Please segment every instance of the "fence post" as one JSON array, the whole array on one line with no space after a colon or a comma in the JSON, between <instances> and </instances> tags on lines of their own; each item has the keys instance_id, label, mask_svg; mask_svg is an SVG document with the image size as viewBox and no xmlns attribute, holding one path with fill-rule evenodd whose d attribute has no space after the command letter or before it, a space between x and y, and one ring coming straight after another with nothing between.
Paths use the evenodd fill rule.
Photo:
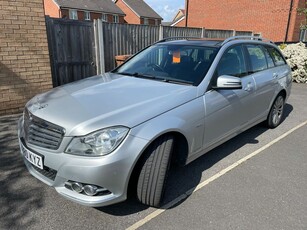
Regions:
<instances>
[{"instance_id":1,"label":"fence post","mask_svg":"<svg viewBox=\"0 0 307 230\"><path fill-rule=\"evenodd\" d=\"M205 38L205 29L206 28L202 27L201 38Z\"/></svg>"},{"instance_id":2,"label":"fence post","mask_svg":"<svg viewBox=\"0 0 307 230\"><path fill-rule=\"evenodd\" d=\"M98 23L97 19L94 19L94 36L95 52L96 65L97 67L96 69L96 73L98 76L101 72L100 67L100 63L99 50L98 33Z\"/></svg>"},{"instance_id":3,"label":"fence post","mask_svg":"<svg viewBox=\"0 0 307 230\"><path fill-rule=\"evenodd\" d=\"M163 27L164 26L160 25L159 32L159 40L162 40L164 38L163 31Z\"/></svg>"},{"instance_id":4,"label":"fence post","mask_svg":"<svg viewBox=\"0 0 307 230\"><path fill-rule=\"evenodd\" d=\"M96 59L98 61L97 64L97 74L100 74L105 73L105 64L104 49L104 45L103 28L103 24L101 19L98 19L96 25L96 29L97 39L95 35L95 46L97 47L96 52L99 54L96 56L99 56L98 60Z\"/></svg>"}]
</instances>

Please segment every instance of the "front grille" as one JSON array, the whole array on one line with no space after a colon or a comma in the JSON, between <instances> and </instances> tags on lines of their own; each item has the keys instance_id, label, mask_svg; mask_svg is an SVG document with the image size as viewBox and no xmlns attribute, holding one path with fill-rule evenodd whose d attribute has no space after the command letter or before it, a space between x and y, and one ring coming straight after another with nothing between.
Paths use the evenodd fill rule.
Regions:
<instances>
[{"instance_id":1,"label":"front grille","mask_svg":"<svg viewBox=\"0 0 307 230\"><path fill-rule=\"evenodd\" d=\"M49 168L45 166L44 165L44 169L41 169L31 164L32 167L39 173L53 181L54 181L57 173L57 171L53 169Z\"/></svg>"},{"instance_id":2,"label":"front grille","mask_svg":"<svg viewBox=\"0 0 307 230\"><path fill-rule=\"evenodd\" d=\"M24 126L25 138L26 142L37 146L45 148L54 150L58 149L62 141L64 134L64 129L61 127L46 121L37 117L32 114L26 109L25 108L24 117Z\"/></svg>"}]
</instances>

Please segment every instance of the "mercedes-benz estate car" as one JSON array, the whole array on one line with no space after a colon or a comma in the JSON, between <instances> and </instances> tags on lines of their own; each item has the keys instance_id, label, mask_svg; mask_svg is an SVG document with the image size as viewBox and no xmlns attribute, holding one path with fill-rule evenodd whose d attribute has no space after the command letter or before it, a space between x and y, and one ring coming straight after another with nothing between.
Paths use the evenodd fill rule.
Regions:
<instances>
[{"instance_id":1,"label":"mercedes-benz estate car","mask_svg":"<svg viewBox=\"0 0 307 230\"><path fill-rule=\"evenodd\" d=\"M23 115L19 122L19 140L22 157L30 173L43 182L55 188L57 192L70 200L89 206L105 206L126 200L128 188L132 190L141 203L157 207L161 204L170 164L186 165L217 146L260 122L265 122L269 128L275 128L281 123L285 103L291 92L291 71L278 47L270 41L256 37L233 37L222 41L212 41L199 39L175 38L164 39L146 48L133 56L122 65L110 72L61 86L36 96L26 104Z\"/></svg>"}]
</instances>

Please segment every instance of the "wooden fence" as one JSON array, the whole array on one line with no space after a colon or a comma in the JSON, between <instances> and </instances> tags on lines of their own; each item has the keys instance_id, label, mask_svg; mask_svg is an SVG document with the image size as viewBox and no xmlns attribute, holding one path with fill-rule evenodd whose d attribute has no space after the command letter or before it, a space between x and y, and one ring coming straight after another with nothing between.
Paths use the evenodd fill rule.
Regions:
<instances>
[{"instance_id":1,"label":"wooden fence","mask_svg":"<svg viewBox=\"0 0 307 230\"><path fill-rule=\"evenodd\" d=\"M48 40L53 79L53 85L57 86L94 75L103 73L112 70L116 66L115 56L129 54L133 54L153 43L163 38L181 36L220 39L224 39L236 35L253 35L253 33L248 31L216 30L201 28L172 27L166 26L158 26L138 25L109 23L98 20L91 22L62 19L58 19L47 17L46 19Z\"/></svg>"},{"instance_id":2,"label":"wooden fence","mask_svg":"<svg viewBox=\"0 0 307 230\"><path fill-rule=\"evenodd\" d=\"M71 82L91 76L95 75L97 71L95 61L96 60L95 55L94 28L93 23L89 22L62 19L58 19L46 17L47 33L50 57L52 74L53 85L54 87Z\"/></svg>"}]
</instances>

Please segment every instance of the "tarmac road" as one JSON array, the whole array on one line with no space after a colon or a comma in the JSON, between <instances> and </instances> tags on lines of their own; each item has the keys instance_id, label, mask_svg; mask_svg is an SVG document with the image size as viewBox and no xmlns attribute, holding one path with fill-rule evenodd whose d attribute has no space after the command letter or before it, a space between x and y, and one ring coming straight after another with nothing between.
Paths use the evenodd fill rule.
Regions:
<instances>
[{"instance_id":1,"label":"tarmac road","mask_svg":"<svg viewBox=\"0 0 307 230\"><path fill-rule=\"evenodd\" d=\"M85 207L69 201L58 195L54 189L37 180L28 173L20 156L16 132L17 115L0 117L0 229L126 229L138 223L142 229L307 229L307 134L307 125L298 128L277 142L269 145L275 140L307 120L307 85L299 84L293 84L292 93L285 108L285 120L278 128L271 130L259 125L247 131L210 152L183 168L173 168L170 175L166 192L165 203L169 203L178 197L184 198L166 210L159 210L138 204L134 199L112 206L100 208ZM229 167L265 146L269 146L264 150L218 177L219 173ZM206 184L195 192L195 187L200 184ZM208 184L204 183L211 178L216 178ZM184 196L187 191L194 192Z\"/></svg>"}]
</instances>

